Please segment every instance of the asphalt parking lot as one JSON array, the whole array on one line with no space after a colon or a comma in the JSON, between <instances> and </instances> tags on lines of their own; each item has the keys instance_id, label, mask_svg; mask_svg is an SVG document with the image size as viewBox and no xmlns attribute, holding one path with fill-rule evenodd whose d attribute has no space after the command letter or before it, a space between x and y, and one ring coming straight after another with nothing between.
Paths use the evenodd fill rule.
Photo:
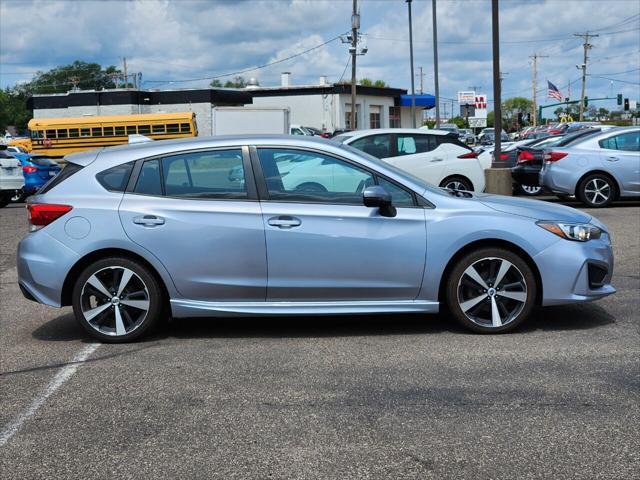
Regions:
<instances>
[{"instance_id":1,"label":"asphalt parking lot","mask_svg":"<svg viewBox=\"0 0 640 480\"><path fill-rule=\"evenodd\" d=\"M16 282L15 254L17 242L27 231L26 213L20 204L0 209L0 299L1 319L0 472L3 479L60 478L220 478L345 479L349 478L420 479L466 478L481 479L547 478L612 479L640 478L640 294L640 201L589 212L610 226L617 261L613 282L619 293L593 304L539 309L527 325L510 335L486 336L472 335L439 316L222 319L174 321L149 340L129 345L96 345L76 325L70 309L56 310L23 299Z\"/></svg>"}]
</instances>

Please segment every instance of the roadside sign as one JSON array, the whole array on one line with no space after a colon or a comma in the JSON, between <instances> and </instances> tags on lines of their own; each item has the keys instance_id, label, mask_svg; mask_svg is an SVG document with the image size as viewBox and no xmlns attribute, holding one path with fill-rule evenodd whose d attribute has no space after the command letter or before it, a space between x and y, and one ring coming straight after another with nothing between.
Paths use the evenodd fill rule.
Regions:
<instances>
[{"instance_id":1,"label":"roadside sign","mask_svg":"<svg viewBox=\"0 0 640 480\"><path fill-rule=\"evenodd\" d=\"M469 127L472 128L485 128L487 125L487 120L485 116L484 118L478 117L469 117L468 119Z\"/></svg>"},{"instance_id":2,"label":"roadside sign","mask_svg":"<svg viewBox=\"0 0 640 480\"><path fill-rule=\"evenodd\" d=\"M487 94L476 94L474 98L475 108L475 112L474 117L479 118L487 118Z\"/></svg>"},{"instance_id":3,"label":"roadside sign","mask_svg":"<svg viewBox=\"0 0 640 480\"><path fill-rule=\"evenodd\" d=\"M458 101L459 105L467 105L474 104L475 102L475 91L459 91L458 94Z\"/></svg>"}]
</instances>

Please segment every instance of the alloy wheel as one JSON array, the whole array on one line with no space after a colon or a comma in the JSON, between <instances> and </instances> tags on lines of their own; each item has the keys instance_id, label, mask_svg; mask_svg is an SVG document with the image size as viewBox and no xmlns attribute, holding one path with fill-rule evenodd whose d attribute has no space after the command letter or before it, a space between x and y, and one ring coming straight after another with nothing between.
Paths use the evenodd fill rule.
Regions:
<instances>
[{"instance_id":1,"label":"alloy wheel","mask_svg":"<svg viewBox=\"0 0 640 480\"><path fill-rule=\"evenodd\" d=\"M457 190L468 191L469 189L462 181L458 180L452 180L447 182L444 186L444 188L453 190Z\"/></svg>"},{"instance_id":2,"label":"alloy wheel","mask_svg":"<svg viewBox=\"0 0 640 480\"><path fill-rule=\"evenodd\" d=\"M610 199L611 193L611 186L604 178L593 178L587 182L584 188L584 194L588 201L594 205L598 205L606 203Z\"/></svg>"},{"instance_id":3,"label":"alloy wheel","mask_svg":"<svg viewBox=\"0 0 640 480\"><path fill-rule=\"evenodd\" d=\"M542 189L542 187L536 186L525 185L521 185L522 190L527 194L530 195L537 195Z\"/></svg>"},{"instance_id":4,"label":"alloy wheel","mask_svg":"<svg viewBox=\"0 0 640 480\"><path fill-rule=\"evenodd\" d=\"M82 288L80 303L83 316L87 323L98 332L110 336L121 336L129 334L138 328L146 319L150 306L150 296L147 287L141 278L130 269L119 266L114 266L101 269L89 277Z\"/></svg>"},{"instance_id":5,"label":"alloy wheel","mask_svg":"<svg viewBox=\"0 0 640 480\"><path fill-rule=\"evenodd\" d=\"M496 257L488 257L478 260L465 269L459 280L457 289L458 303L463 314L471 321L479 326L491 328L500 328L514 321L521 313L527 303L527 286L525 278L519 269L512 263L504 259Z\"/></svg>"}]
</instances>

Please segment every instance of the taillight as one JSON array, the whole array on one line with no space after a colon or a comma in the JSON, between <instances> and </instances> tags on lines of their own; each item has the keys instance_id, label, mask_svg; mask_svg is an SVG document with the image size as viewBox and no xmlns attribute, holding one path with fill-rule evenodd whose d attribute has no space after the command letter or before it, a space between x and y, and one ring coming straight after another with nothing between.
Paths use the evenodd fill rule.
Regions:
<instances>
[{"instance_id":1,"label":"taillight","mask_svg":"<svg viewBox=\"0 0 640 480\"><path fill-rule=\"evenodd\" d=\"M478 153L474 151L472 151L460 155L456 158L463 159L467 159L476 158L478 157Z\"/></svg>"},{"instance_id":2,"label":"taillight","mask_svg":"<svg viewBox=\"0 0 640 480\"><path fill-rule=\"evenodd\" d=\"M528 151L522 151L518 156L518 163L526 162L534 160L534 154Z\"/></svg>"},{"instance_id":3,"label":"taillight","mask_svg":"<svg viewBox=\"0 0 640 480\"><path fill-rule=\"evenodd\" d=\"M500 161L507 161L509 157L509 154L505 153L502 153L499 155Z\"/></svg>"},{"instance_id":4,"label":"taillight","mask_svg":"<svg viewBox=\"0 0 640 480\"><path fill-rule=\"evenodd\" d=\"M544 160L547 162L555 162L560 160L568 155L568 153L551 151L544 154Z\"/></svg>"},{"instance_id":5,"label":"taillight","mask_svg":"<svg viewBox=\"0 0 640 480\"><path fill-rule=\"evenodd\" d=\"M26 166L22 167L23 172L29 174L35 173L37 170L37 168L33 166Z\"/></svg>"},{"instance_id":6,"label":"taillight","mask_svg":"<svg viewBox=\"0 0 640 480\"><path fill-rule=\"evenodd\" d=\"M48 225L67 213L72 210L73 207L68 205L46 204L27 204L28 218L30 226L30 230L33 231Z\"/></svg>"}]
</instances>

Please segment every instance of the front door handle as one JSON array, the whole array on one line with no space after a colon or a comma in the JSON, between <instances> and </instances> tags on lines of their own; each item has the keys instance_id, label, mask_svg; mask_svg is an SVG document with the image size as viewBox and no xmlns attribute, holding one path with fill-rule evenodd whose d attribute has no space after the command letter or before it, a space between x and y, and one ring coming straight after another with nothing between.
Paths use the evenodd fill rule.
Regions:
<instances>
[{"instance_id":1,"label":"front door handle","mask_svg":"<svg viewBox=\"0 0 640 480\"><path fill-rule=\"evenodd\" d=\"M299 226L301 225L301 220L295 217L290 216L286 215L282 215L270 218L268 221L268 224L282 229L287 229Z\"/></svg>"},{"instance_id":2,"label":"front door handle","mask_svg":"<svg viewBox=\"0 0 640 480\"><path fill-rule=\"evenodd\" d=\"M433 162L439 162L443 161L443 158L442 158L436 157L438 158L434 158L430 161Z\"/></svg>"},{"instance_id":3,"label":"front door handle","mask_svg":"<svg viewBox=\"0 0 640 480\"><path fill-rule=\"evenodd\" d=\"M155 226L164 224L165 222L164 218L153 215L146 215L142 216L138 216L133 218L133 223L146 226Z\"/></svg>"},{"instance_id":4,"label":"front door handle","mask_svg":"<svg viewBox=\"0 0 640 480\"><path fill-rule=\"evenodd\" d=\"M619 158L614 156L610 156L605 158L607 159L605 160L612 162L613 162L619 161Z\"/></svg>"}]
</instances>

